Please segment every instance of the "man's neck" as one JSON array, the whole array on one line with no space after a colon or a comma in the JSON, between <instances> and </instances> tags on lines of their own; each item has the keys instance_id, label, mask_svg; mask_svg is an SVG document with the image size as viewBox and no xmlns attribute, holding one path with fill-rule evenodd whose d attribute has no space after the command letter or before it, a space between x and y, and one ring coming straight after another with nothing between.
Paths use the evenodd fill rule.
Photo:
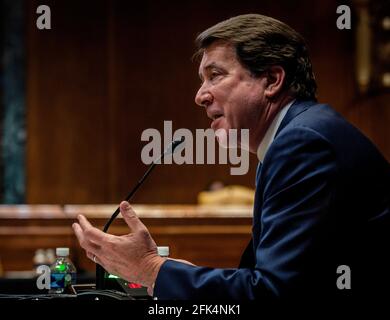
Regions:
<instances>
[{"instance_id":1,"label":"man's neck","mask_svg":"<svg viewBox=\"0 0 390 320\"><path fill-rule=\"evenodd\" d=\"M266 115L266 120L259 130L261 130L257 135L257 140L256 138L253 144L251 144L250 152L256 154L258 150L258 148L266 133L276 116L283 108L285 106L289 103L295 99L295 98L288 94L285 94L281 96L275 101L270 101L271 106L267 109L269 110L267 117Z\"/></svg>"}]
</instances>

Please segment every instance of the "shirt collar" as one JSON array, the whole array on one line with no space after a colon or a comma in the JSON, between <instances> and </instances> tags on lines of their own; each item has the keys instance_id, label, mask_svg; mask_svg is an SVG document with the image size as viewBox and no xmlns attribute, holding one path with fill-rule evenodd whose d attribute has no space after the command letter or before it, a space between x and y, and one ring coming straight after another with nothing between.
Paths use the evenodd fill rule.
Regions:
<instances>
[{"instance_id":1,"label":"shirt collar","mask_svg":"<svg viewBox=\"0 0 390 320\"><path fill-rule=\"evenodd\" d=\"M290 102L281 109L276 115L271 124L267 130L258 148L257 153L258 161L263 162L266 153L269 147L273 141L276 133L281 123L287 112L291 106L295 101L296 100L293 100Z\"/></svg>"}]
</instances>

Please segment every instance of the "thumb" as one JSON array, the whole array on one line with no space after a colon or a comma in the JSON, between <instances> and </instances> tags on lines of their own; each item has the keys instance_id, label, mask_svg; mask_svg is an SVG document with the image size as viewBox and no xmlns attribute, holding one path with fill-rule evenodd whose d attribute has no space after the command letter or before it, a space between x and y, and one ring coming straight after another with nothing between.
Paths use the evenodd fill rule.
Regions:
<instances>
[{"instance_id":1,"label":"thumb","mask_svg":"<svg viewBox=\"0 0 390 320\"><path fill-rule=\"evenodd\" d=\"M125 221L132 231L135 232L143 230L146 228L145 226L140 220L137 216L135 212L127 201L122 201L120 204L120 211Z\"/></svg>"}]
</instances>

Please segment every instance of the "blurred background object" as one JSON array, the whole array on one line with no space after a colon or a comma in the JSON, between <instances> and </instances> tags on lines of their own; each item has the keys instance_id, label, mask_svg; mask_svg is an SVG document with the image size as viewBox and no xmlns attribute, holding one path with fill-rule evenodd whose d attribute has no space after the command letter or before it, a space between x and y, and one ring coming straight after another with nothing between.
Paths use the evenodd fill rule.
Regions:
<instances>
[{"instance_id":1,"label":"blurred background object","mask_svg":"<svg viewBox=\"0 0 390 320\"><path fill-rule=\"evenodd\" d=\"M3 272L4 274L2 263L1 256L0 259L0 278L3 277Z\"/></svg>"},{"instance_id":2,"label":"blurred background object","mask_svg":"<svg viewBox=\"0 0 390 320\"><path fill-rule=\"evenodd\" d=\"M230 185L226 186L220 181L215 181L209 185L208 190L203 191L198 194L198 204L203 205L242 205L252 205L254 202L254 198L255 190L244 186L236 185Z\"/></svg>"},{"instance_id":3,"label":"blurred background object","mask_svg":"<svg viewBox=\"0 0 390 320\"><path fill-rule=\"evenodd\" d=\"M0 253L3 269L3 274L0 278L0 293L10 290L37 290L33 280L36 276L35 267L40 264L49 264L52 260L52 253L50 248L61 247L69 247L72 259L78 271L78 282L85 283L93 283L95 274L95 265L86 255L83 249L79 245L71 226L78 214L84 214L97 228L101 228L118 205L67 205L62 207L51 205L0 205ZM200 265L222 267L237 267L241 253L245 248L251 236L252 212L252 205L219 206L179 205L136 205L132 206L148 228L159 246L170 246L170 257L186 259ZM121 235L129 233L128 227L120 215L110 228L110 233ZM229 246L228 252L224 249Z\"/></svg>"},{"instance_id":4,"label":"blurred background object","mask_svg":"<svg viewBox=\"0 0 390 320\"><path fill-rule=\"evenodd\" d=\"M361 94L377 94L383 92L390 92L390 2L379 0L375 1L365 0L354 0L353 3L356 9L356 55L355 59L356 63L356 74L358 87Z\"/></svg>"}]
</instances>

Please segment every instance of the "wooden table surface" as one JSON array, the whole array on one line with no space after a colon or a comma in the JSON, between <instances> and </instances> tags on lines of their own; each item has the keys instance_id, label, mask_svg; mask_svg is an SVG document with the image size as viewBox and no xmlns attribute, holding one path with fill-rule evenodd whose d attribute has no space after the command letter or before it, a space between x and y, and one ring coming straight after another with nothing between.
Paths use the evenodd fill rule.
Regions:
<instances>
[{"instance_id":1,"label":"wooden table surface","mask_svg":"<svg viewBox=\"0 0 390 320\"><path fill-rule=\"evenodd\" d=\"M169 245L171 257L185 259L199 265L215 267L236 267L240 257L250 238L252 219L252 206L233 206L165 205L143 205L139 204L132 207L148 228L158 245ZM80 270L92 271L96 267L85 255L84 251L80 248L74 235L71 226L78 214L84 214L97 228L102 228L117 206L103 204L96 205L0 205L0 259L3 272L29 270L33 269L33 258L35 250L41 248L46 249L66 246L70 248L72 260ZM129 229L120 215L110 228L108 232L119 235L128 233Z\"/></svg>"}]
</instances>

